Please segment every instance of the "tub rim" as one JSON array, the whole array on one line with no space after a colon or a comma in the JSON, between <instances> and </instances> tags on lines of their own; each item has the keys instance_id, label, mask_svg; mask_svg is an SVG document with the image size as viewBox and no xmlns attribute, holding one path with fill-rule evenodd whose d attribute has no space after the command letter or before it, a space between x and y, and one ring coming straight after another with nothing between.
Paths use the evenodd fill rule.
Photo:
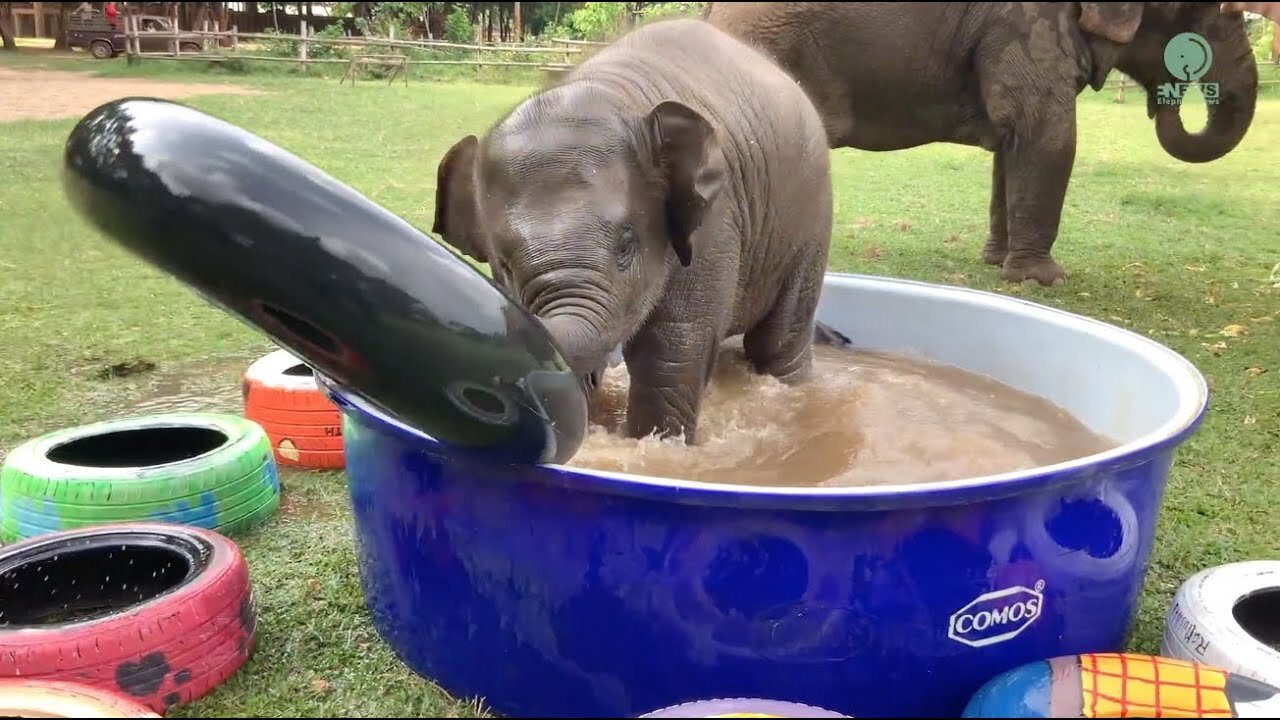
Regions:
<instances>
[{"instance_id":1,"label":"tub rim","mask_svg":"<svg viewBox=\"0 0 1280 720\"><path fill-rule=\"evenodd\" d=\"M831 271L824 273L823 287L836 284L906 288L917 295L951 297L959 296L972 303L1007 312L1009 307L1093 334L1103 336L1150 362L1156 371L1165 373L1178 392L1177 410L1157 428L1130 441L1101 452L1035 468L941 481L843 487L804 487L727 484L577 467L554 463L533 464L540 472L520 476L520 482L551 484L570 490L736 506L761 505L775 508L798 502L797 508L816 509L819 504L839 508L854 502L861 509L906 505L915 506L971 502L1044 490L1058 484L1082 480L1149 462L1158 455L1187 441L1207 415L1211 391L1203 374L1189 359L1171 348L1128 329L1076 313L992 291L910 279ZM376 423L409 442L421 443L423 452L447 454L449 446L383 412L367 400L316 371L316 379L345 416L359 415L365 424Z\"/></svg>"}]
</instances>

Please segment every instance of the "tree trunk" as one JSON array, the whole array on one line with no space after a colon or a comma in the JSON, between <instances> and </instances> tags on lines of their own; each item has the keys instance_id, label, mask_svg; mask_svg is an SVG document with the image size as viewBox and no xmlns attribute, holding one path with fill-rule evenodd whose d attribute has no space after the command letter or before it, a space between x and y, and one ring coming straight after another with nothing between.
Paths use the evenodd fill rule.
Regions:
<instances>
[{"instance_id":1,"label":"tree trunk","mask_svg":"<svg viewBox=\"0 0 1280 720\"><path fill-rule=\"evenodd\" d=\"M73 2L58 2L59 13L57 26L58 30L53 47L54 50L63 50L67 49L67 28L69 24L71 13L75 6Z\"/></svg>"},{"instance_id":2,"label":"tree trunk","mask_svg":"<svg viewBox=\"0 0 1280 720\"><path fill-rule=\"evenodd\" d=\"M10 2L0 2L0 39L2 39L2 48L5 50L16 50L15 29L12 22L13 18Z\"/></svg>"},{"instance_id":3,"label":"tree trunk","mask_svg":"<svg viewBox=\"0 0 1280 720\"><path fill-rule=\"evenodd\" d=\"M522 32L521 9L521 2L513 2L513 28L514 42L519 43L523 40Z\"/></svg>"}]
</instances>

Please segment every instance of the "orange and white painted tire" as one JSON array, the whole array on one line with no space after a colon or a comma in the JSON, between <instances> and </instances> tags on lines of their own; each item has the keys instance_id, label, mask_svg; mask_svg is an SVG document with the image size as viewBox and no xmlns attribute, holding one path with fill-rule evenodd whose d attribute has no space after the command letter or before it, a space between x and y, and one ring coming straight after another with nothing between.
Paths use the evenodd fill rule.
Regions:
<instances>
[{"instance_id":1,"label":"orange and white painted tire","mask_svg":"<svg viewBox=\"0 0 1280 720\"><path fill-rule=\"evenodd\" d=\"M117 694L97 687L64 681L4 679L0 681L0 717L92 718L157 718L164 717L148 707L122 694Z\"/></svg>"},{"instance_id":2,"label":"orange and white painted tire","mask_svg":"<svg viewBox=\"0 0 1280 720\"><path fill-rule=\"evenodd\" d=\"M340 469L344 467L344 454L341 416L338 409L319 387L310 368L300 359L283 348L263 356L249 366L243 377L242 390L245 417L257 423L267 432L278 465L307 469Z\"/></svg>"}]
</instances>

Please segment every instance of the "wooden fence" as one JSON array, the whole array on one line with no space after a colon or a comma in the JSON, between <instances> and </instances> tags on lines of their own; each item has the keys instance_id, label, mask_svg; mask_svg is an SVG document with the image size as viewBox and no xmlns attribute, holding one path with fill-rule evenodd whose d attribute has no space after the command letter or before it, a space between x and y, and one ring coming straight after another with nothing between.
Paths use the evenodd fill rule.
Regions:
<instances>
[{"instance_id":1,"label":"wooden fence","mask_svg":"<svg viewBox=\"0 0 1280 720\"><path fill-rule=\"evenodd\" d=\"M142 58L215 62L237 59L300 64L304 69L310 64L347 64L349 73L361 64L380 64L389 67L403 67L408 65L494 67L523 67L558 73L571 69L575 57L608 44L603 42L556 38L551 45L531 46L510 43L481 45L453 43L439 40L398 40L393 37L346 36L336 38L320 37L301 19L301 34L239 32L234 25L227 30L220 29L217 22L208 23L200 30L182 31L173 17L174 30L145 31L138 29L138 17L125 13L126 52L132 63ZM298 49L296 56L243 54L240 50L241 40L263 40L295 43ZM401 54L371 51L385 49L462 50L474 53L474 57L466 59L411 59ZM309 48L314 46L369 48L370 52L357 53L347 58L309 58ZM1121 74L1118 79L1108 79L1103 88L1116 90L1115 102L1124 103L1127 89L1140 87ZM549 60L533 61L491 59L504 53L547 56ZM153 47L163 43L165 50L143 49L143 38ZM1259 85L1263 87L1280 84L1280 80L1260 80ZM199 44L198 53L182 49Z\"/></svg>"},{"instance_id":2,"label":"wooden fence","mask_svg":"<svg viewBox=\"0 0 1280 720\"><path fill-rule=\"evenodd\" d=\"M576 57L603 43L556 38L551 45L532 46L513 44L465 44L434 40L411 40L364 36L318 37L303 19L301 34L239 32L235 25L227 29L219 28L217 22L208 23L200 30L180 30L172 18L173 29L140 30L136 16L123 15L126 53L131 63L146 59L217 62L235 59L299 64L304 68L313 64L356 64L373 60L385 60L387 65L419 65L491 67L524 67L556 72L568 70ZM475 57L464 59L410 59L406 56L372 51L389 49L401 49L470 51ZM296 44L297 56L241 53L241 43L247 41L267 41ZM372 52L355 54L345 58L319 58L308 56L315 46L367 48ZM535 61L500 59L505 54L544 56L548 59ZM189 48L198 44L199 52Z\"/></svg>"}]
</instances>

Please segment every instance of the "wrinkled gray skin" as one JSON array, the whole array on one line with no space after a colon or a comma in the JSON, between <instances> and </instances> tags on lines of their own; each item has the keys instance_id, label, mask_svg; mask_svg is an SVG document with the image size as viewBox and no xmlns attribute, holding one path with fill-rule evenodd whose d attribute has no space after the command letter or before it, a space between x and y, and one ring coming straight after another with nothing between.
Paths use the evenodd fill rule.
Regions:
<instances>
[{"instance_id":1,"label":"wrinkled gray skin","mask_svg":"<svg viewBox=\"0 0 1280 720\"><path fill-rule=\"evenodd\" d=\"M1242 14L1205 2L1169 3L933 3L713 2L703 14L709 22L757 46L799 80L821 112L832 146L886 152L940 141L980 147L994 153L989 239L982 253L986 262L1002 266L1002 276L1009 281L1035 280L1044 285L1065 283L1065 274L1051 254L1074 161L1077 134L1075 98L1087 85L1098 91L1114 67L1143 85L1161 146L1173 157L1188 162L1208 162L1226 155L1243 139L1253 119L1258 77ZM1219 83L1222 103L1210 107L1208 128L1198 135L1186 132L1176 105L1157 105L1156 87L1175 80L1164 65L1164 47L1170 38L1185 31L1195 31L1210 41L1213 63L1201 81Z\"/></svg>"},{"instance_id":2,"label":"wrinkled gray skin","mask_svg":"<svg viewBox=\"0 0 1280 720\"><path fill-rule=\"evenodd\" d=\"M545 89L518 105L480 140L469 134L452 147L439 164L434 231L462 252L491 266L495 278L546 324L574 371L597 382L610 352L621 344L631 381L625 434L678 436L694 444L702 398L723 339L744 333L744 351L756 370L792 384L810 377L814 335L830 342L827 328L815 326L814 317L828 254L832 220L828 149L821 118L800 87L759 53L698 19L657 22L633 31L578 65L556 86Z\"/></svg>"}]
</instances>

